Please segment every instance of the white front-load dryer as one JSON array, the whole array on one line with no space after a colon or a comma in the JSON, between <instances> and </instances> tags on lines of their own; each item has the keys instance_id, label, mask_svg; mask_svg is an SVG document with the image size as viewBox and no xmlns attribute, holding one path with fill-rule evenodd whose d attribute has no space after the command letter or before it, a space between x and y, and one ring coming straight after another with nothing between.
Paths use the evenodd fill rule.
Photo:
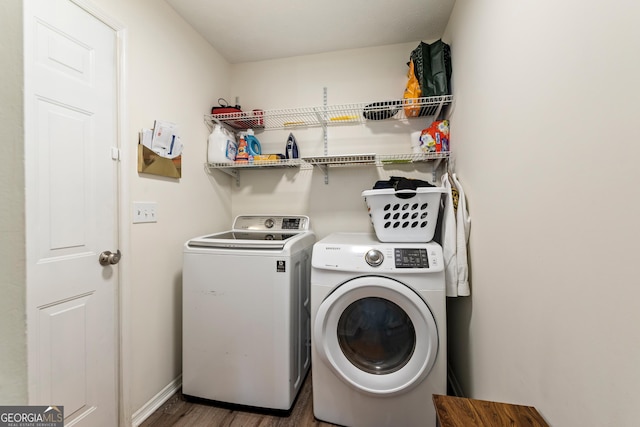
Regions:
<instances>
[{"instance_id":1,"label":"white front-load dryer","mask_svg":"<svg viewBox=\"0 0 640 427\"><path fill-rule=\"evenodd\" d=\"M446 300L442 250L437 243L381 243L368 233L334 233L316 243L313 248L311 280L312 360L312 379L314 416L320 420L351 427L436 427L436 416L432 401L432 394L446 394Z\"/></svg>"}]
</instances>

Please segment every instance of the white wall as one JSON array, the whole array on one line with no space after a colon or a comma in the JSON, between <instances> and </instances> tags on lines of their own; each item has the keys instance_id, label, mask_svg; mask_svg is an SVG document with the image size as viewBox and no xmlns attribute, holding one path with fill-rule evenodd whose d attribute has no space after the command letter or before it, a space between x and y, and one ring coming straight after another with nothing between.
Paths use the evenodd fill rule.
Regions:
<instances>
[{"instance_id":1,"label":"white wall","mask_svg":"<svg viewBox=\"0 0 640 427\"><path fill-rule=\"evenodd\" d=\"M123 224L130 229L130 248L123 250L128 273L122 284L128 303L125 308L130 322L124 325L129 353L128 377L130 398L130 409L134 413L181 374L181 297L182 245L190 237L225 228L230 222L230 178L226 176L210 177L204 170L208 130L202 119L219 96L228 96L229 65L163 1L95 0L98 5L127 29L126 54L126 119L128 127L124 149L131 160L128 172L130 179L129 189L131 201L154 201L158 203L158 222L149 224ZM178 123L184 148L182 159L182 179L173 179L138 173L136 169L137 132L142 128L152 128L156 119Z\"/></svg>"},{"instance_id":2,"label":"white wall","mask_svg":"<svg viewBox=\"0 0 640 427\"><path fill-rule=\"evenodd\" d=\"M244 110L257 108L274 109L323 106L323 88L327 87L327 101L329 105L383 101L401 99L406 84L407 62L411 52L419 43L419 42L344 51L233 65L232 91L234 101L237 95ZM312 227L320 238L337 231L367 231L371 229L367 209L361 196L363 190L371 189L376 180L398 175L431 180L431 165L422 164L417 166L377 168L371 165L329 169L329 184L324 184L324 174L320 169L308 170L289 169L241 171L239 187L233 186L232 210L234 215L254 213L305 214L310 216ZM393 120L364 126L330 127L328 131L328 154L373 153L386 154L411 152L409 133L426 127L432 119L413 120L407 127ZM321 128L302 130L293 129L302 157L323 155L323 138ZM256 134L261 143L264 153L283 153L288 131L264 131Z\"/></svg>"},{"instance_id":3,"label":"white wall","mask_svg":"<svg viewBox=\"0 0 640 427\"><path fill-rule=\"evenodd\" d=\"M23 116L22 5L21 1L13 0L0 2L0 62L3 68L0 84L0 125L2 131L2 164L0 174L0 264L0 405L18 405L27 403L25 313L25 289L26 277L25 254L24 191L24 150L23 146L24 124Z\"/></svg>"},{"instance_id":4,"label":"white wall","mask_svg":"<svg viewBox=\"0 0 640 427\"><path fill-rule=\"evenodd\" d=\"M636 426L640 391L639 296L637 270L640 203L638 197L640 147L637 114L640 99L638 50L640 5L627 0L613 7L605 2L555 1L530 2L457 0L445 37L452 49L456 106L452 119L452 145L456 158L456 168L467 192L472 219L470 247L472 298L450 301L450 354L465 391L471 397L535 405L552 426Z\"/></svg>"}]
</instances>

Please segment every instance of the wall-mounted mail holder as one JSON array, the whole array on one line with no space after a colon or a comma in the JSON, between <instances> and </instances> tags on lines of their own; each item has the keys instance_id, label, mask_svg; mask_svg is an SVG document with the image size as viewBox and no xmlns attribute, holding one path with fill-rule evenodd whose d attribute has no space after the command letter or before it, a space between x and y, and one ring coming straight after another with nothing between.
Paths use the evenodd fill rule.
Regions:
<instances>
[{"instance_id":1,"label":"wall-mounted mail holder","mask_svg":"<svg viewBox=\"0 0 640 427\"><path fill-rule=\"evenodd\" d=\"M176 178L181 178L181 155L183 150L183 146L179 137L177 125L170 122L156 120L153 129L142 129L139 134L138 155L138 172Z\"/></svg>"}]
</instances>

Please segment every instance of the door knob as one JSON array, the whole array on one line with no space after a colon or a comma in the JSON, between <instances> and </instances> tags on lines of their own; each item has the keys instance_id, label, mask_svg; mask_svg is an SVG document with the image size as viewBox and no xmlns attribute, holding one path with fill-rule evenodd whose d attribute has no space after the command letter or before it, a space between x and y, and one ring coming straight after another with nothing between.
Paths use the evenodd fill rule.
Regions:
<instances>
[{"instance_id":1,"label":"door knob","mask_svg":"<svg viewBox=\"0 0 640 427\"><path fill-rule=\"evenodd\" d=\"M106 250L108 251L103 251L99 256L99 262L101 266L113 265L118 264L121 258L121 253L118 249L116 253L111 253L113 252Z\"/></svg>"}]
</instances>

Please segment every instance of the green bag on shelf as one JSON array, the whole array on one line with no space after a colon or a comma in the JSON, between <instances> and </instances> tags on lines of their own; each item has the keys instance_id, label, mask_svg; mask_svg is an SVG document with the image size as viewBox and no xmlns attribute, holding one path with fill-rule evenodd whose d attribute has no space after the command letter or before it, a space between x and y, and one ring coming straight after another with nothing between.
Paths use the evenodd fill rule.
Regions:
<instances>
[{"instance_id":1,"label":"green bag on shelf","mask_svg":"<svg viewBox=\"0 0 640 427\"><path fill-rule=\"evenodd\" d=\"M452 72L450 46L440 40L430 44L421 42L418 47L411 52L410 58L414 63L414 71L419 82L422 94L421 97L426 97L446 95L451 95L451 90L450 81Z\"/></svg>"}]
</instances>

